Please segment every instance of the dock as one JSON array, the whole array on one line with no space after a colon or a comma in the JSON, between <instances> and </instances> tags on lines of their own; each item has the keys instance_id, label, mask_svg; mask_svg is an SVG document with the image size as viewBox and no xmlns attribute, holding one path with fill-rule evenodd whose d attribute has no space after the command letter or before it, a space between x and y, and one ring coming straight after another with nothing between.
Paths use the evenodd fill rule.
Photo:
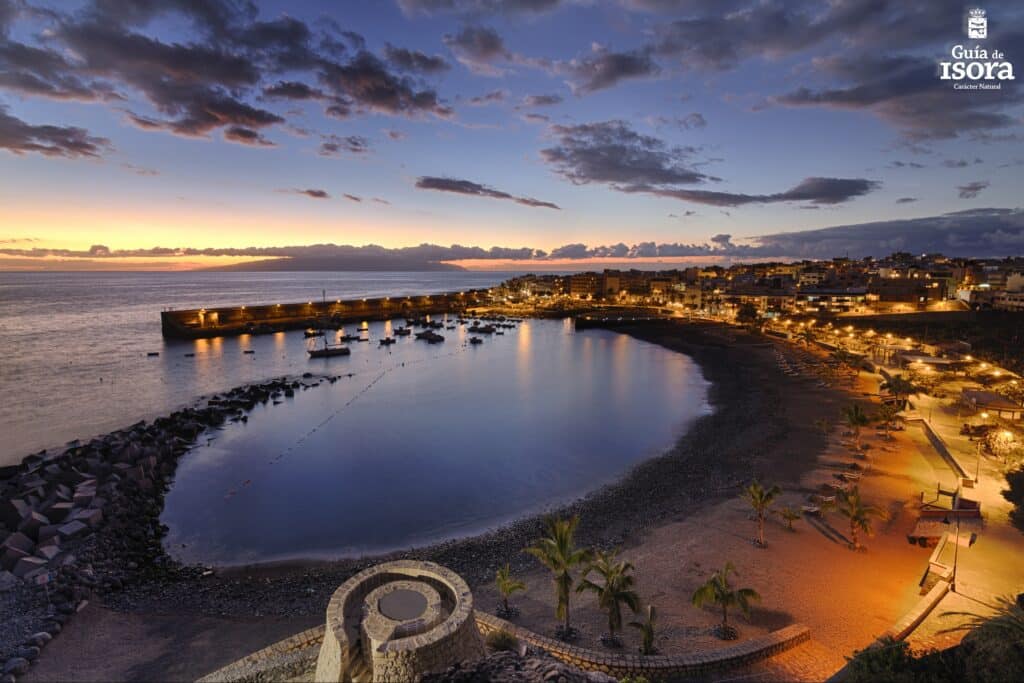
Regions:
<instances>
[{"instance_id":1,"label":"dock","mask_svg":"<svg viewBox=\"0 0 1024 683\"><path fill-rule=\"evenodd\" d=\"M427 315L462 311L469 307L482 305L489 301L489 290L482 289L417 296L373 298L366 299L313 301L252 306L243 305L231 307L207 308L161 311L162 335L167 339L198 339L249 334L267 334L316 326L326 323L338 324L389 319L403 317L411 318Z\"/></svg>"}]
</instances>

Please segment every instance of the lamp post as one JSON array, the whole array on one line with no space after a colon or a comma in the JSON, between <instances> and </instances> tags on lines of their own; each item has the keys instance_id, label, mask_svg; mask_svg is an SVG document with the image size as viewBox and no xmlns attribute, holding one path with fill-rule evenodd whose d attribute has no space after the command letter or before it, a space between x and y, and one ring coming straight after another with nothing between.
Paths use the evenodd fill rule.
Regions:
<instances>
[{"instance_id":1,"label":"lamp post","mask_svg":"<svg viewBox=\"0 0 1024 683\"><path fill-rule=\"evenodd\" d=\"M952 511L955 516L956 522L954 557L953 569L950 584L950 591L956 594L956 582L958 559L959 540L960 518L959 511L954 509ZM948 513L942 521L947 527L951 522ZM954 506L956 503L956 498L954 498Z\"/></svg>"}]
</instances>

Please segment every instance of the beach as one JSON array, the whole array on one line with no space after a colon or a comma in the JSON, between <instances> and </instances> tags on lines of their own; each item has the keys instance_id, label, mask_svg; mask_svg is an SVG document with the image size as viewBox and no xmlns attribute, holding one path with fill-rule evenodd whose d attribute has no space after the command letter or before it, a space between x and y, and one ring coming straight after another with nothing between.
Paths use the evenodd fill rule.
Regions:
<instances>
[{"instance_id":1,"label":"beach","mask_svg":"<svg viewBox=\"0 0 1024 683\"><path fill-rule=\"evenodd\" d=\"M892 624L906 602L916 598L916 582L926 558L898 534L906 519L896 514L863 554L848 551L843 542L827 538L802 520L793 534L770 522L768 549L753 546L754 525L737 493L753 476L783 486L787 503L802 499L813 484L800 478L814 477L829 449L843 448L840 439L814 427L818 419L836 420L840 406L874 388L833 389L779 372L772 343L731 326L668 321L618 330L692 356L711 385L708 399L715 412L699 419L668 453L638 465L625 478L565 507L559 514L580 514L579 544L604 549L620 548L635 565L640 594L659 607L659 645L667 650L718 646L709 633L718 616L689 606L689 592L715 567L729 559L735 563L745 585L755 585L763 596L750 624L736 619L744 637L799 621L811 625L815 640L808 648L826 647L837 659ZM462 574L475 592L478 608L492 611L498 601L491 585L495 569L508 561L530 588L513 600L523 611L518 623L545 633L554 629L550 580L522 550L539 536L544 519L533 516L484 535L386 556L334 562L284 562L129 583L126 589L91 600L51 645L25 680L79 680L141 678L193 679L298 630L320 624L331 592L354 572L384 559L406 557L436 561ZM896 511L913 487L911 482L899 483L900 463L893 461L892 477L880 476L878 489L865 477L865 492ZM594 646L605 621L589 596L575 599L574 620L587 646ZM635 648L635 633L626 633L626 647ZM882 562L886 571L871 573Z\"/></svg>"}]
</instances>

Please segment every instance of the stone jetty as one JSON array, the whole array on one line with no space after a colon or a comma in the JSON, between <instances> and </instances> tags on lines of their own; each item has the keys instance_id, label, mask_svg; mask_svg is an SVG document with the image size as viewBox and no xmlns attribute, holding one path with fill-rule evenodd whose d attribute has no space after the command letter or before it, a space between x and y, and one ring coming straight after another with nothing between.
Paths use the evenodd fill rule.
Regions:
<instances>
[{"instance_id":1,"label":"stone jetty","mask_svg":"<svg viewBox=\"0 0 1024 683\"><path fill-rule=\"evenodd\" d=\"M74 441L58 452L42 451L24 458L20 466L0 468L0 592L13 591L31 601L43 596L45 607L31 625L32 634L18 643L0 641L0 683L24 674L49 640L92 594L119 591L134 581L203 573L204 567L183 567L166 555L161 542L168 529L159 521L164 498L180 458L193 447L202 433L233 421L244 421L255 406L295 395L295 391L337 381L338 377L305 374L300 378L281 378L240 387L200 400L194 405L148 423L144 421L86 442Z\"/></svg>"}]
</instances>

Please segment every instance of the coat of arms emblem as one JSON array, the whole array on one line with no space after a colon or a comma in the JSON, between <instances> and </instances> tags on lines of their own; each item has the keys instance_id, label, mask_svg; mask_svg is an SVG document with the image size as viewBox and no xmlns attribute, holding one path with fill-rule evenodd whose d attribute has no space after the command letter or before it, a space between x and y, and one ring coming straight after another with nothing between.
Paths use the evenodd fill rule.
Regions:
<instances>
[{"instance_id":1,"label":"coat of arms emblem","mask_svg":"<svg viewBox=\"0 0 1024 683\"><path fill-rule=\"evenodd\" d=\"M987 21L985 9L975 8L968 11L967 22L967 34L970 39L985 39L987 36Z\"/></svg>"}]
</instances>

